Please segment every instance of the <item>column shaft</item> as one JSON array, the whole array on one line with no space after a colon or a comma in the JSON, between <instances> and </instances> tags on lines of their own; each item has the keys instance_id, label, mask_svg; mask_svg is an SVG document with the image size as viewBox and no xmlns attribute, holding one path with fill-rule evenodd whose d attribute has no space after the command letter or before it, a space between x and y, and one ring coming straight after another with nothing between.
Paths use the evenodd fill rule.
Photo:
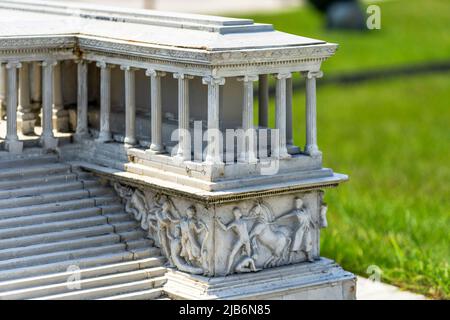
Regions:
<instances>
[{"instance_id":1,"label":"column shaft","mask_svg":"<svg viewBox=\"0 0 450 320\"><path fill-rule=\"evenodd\" d=\"M257 76L246 76L237 79L240 81L243 81L244 91L243 97L242 114L242 128L244 132L244 136L242 140L243 146L242 144L240 156L238 154L238 161L254 163L257 159L256 154L256 134L253 122L254 115L253 108L254 104L253 93L253 82L259 79Z\"/></svg>"},{"instance_id":2,"label":"column shaft","mask_svg":"<svg viewBox=\"0 0 450 320\"><path fill-rule=\"evenodd\" d=\"M125 80L125 136L124 143L129 146L133 146L137 143L136 138L135 126L136 118L135 92L135 70L130 67L126 66L121 68L124 70Z\"/></svg>"},{"instance_id":3,"label":"column shaft","mask_svg":"<svg viewBox=\"0 0 450 320\"><path fill-rule=\"evenodd\" d=\"M6 84L7 80L6 73L5 64L1 63L0 64L0 120L4 120L3 119L6 115Z\"/></svg>"},{"instance_id":4,"label":"column shaft","mask_svg":"<svg viewBox=\"0 0 450 320\"><path fill-rule=\"evenodd\" d=\"M111 68L112 66L105 63L97 63L97 66L100 67L100 127L100 131L98 139L99 142L104 142L111 141L112 138L110 128L111 99Z\"/></svg>"},{"instance_id":5,"label":"column shaft","mask_svg":"<svg viewBox=\"0 0 450 320\"><path fill-rule=\"evenodd\" d=\"M82 139L88 137L88 62L82 60L77 61L77 124L75 137L78 139Z\"/></svg>"},{"instance_id":6,"label":"column shaft","mask_svg":"<svg viewBox=\"0 0 450 320\"><path fill-rule=\"evenodd\" d=\"M259 126L262 127L268 127L268 114L269 96L269 92L268 75L259 75L258 92L258 105L259 111L258 109Z\"/></svg>"},{"instance_id":7,"label":"column shaft","mask_svg":"<svg viewBox=\"0 0 450 320\"><path fill-rule=\"evenodd\" d=\"M221 143L221 134L219 124L220 94L220 85L224 85L226 79L222 78L205 77L203 79L203 83L208 85L208 119L207 128L208 130L207 135L208 143L207 148L207 152L205 162L211 164L222 164L221 149L220 151Z\"/></svg>"},{"instance_id":8,"label":"column shaft","mask_svg":"<svg viewBox=\"0 0 450 320\"><path fill-rule=\"evenodd\" d=\"M318 147L317 142L317 134L316 111L316 78L321 77L323 73L319 71L317 72L309 72L305 73L306 79L306 141L305 152L312 156L316 156L321 154Z\"/></svg>"},{"instance_id":9,"label":"column shaft","mask_svg":"<svg viewBox=\"0 0 450 320\"><path fill-rule=\"evenodd\" d=\"M18 113L20 126L21 130L24 135L29 135L34 134L35 115L32 111L30 99L30 90L29 67L29 63L22 63L19 75L19 94Z\"/></svg>"},{"instance_id":10,"label":"column shaft","mask_svg":"<svg viewBox=\"0 0 450 320\"><path fill-rule=\"evenodd\" d=\"M54 67L58 63L55 61L46 61L42 63L43 70L42 75L42 87L43 91L42 96L43 101L42 112L42 131L41 142L44 149L55 149L57 146L57 141L53 134L53 123L52 118L53 114L52 110L53 102L53 75Z\"/></svg>"},{"instance_id":11,"label":"column shaft","mask_svg":"<svg viewBox=\"0 0 450 320\"><path fill-rule=\"evenodd\" d=\"M42 107L42 87L41 83L42 79L41 71L41 67L39 62L33 62L31 65L30 78L31 76L31 96L32 108L35 115L36 122L35 123L36 127L41 125L41 117L40 115Z\"/></svg>"},{"instance_id":12,"label":"column shaft","mask_svg":"<svg viewBox=\"0 0 450 320\"><path fill-rule=\"evenodd\" d=\"M21 68L21 64L17 62L10 62L6 65L7 73L7 129L5 142L5 146L8 151L12 153L21 153L23 148L23 143L18 139L17 130L17 68Z\"/></svg>"},{"instance_id":13,"label":"column shaft","mask_svg":"<svg viewBox=\"0 0 450 320\"><path fill-rule=\"evenodd\" d=\"M280 158L285 158L290 156L287 151L286 140L286 79L292 76L289 72L288 74L277 74L276 77L276 128L279 133L278 145L274 147L274 154Z\"/></svg>"},{"instance_id":14,"label":"column shaft","mask_svg":"<svg viewBox=\"0 0 450 320\"><path fill-rule=\"evenodd\" d=\"M293 87L292 78L287 78L286 81L286 122L287 120L286 127L286 137L287 149L289 154L296 154L300 153L300 148L294 145L293 130Z\"/></svg>"},{"instance_id":15,"label":"column shaft","mask_svg":"<svg viewBox=\"0 0 450 320\"><path fill-rule=\"evenodd\" d=\"M177 157L179 157L183 160L191 160L191 143L189 127L189 80L194 77L183 74L174 74L174 77L178 79L178 104L179 140L177 153Z\"/></svg>"},{"instance_id":16,"label":"column shaft","mask_svg":"<svg viewBox=\"0 0 450 320\"><path fill-rule=\"evenodd\" d=\"M62 91L62 62L58 62L53 69L53 118L54 122L53 125L57 131L64 132L69 132L69 123L68 112L64 108L63 98Z\"/></svg>"},{"instance_id":17,"label":"column shaft","mask_svg":"<svg viewBox=\"0 0 450 320\"><path fill-rule=\"evenodd\" d=\"M165 76L165 73L153 70L147 70L146 75L151 77L151 141L151 145L149 151L153 153L160 153L164 152L164 148L162 142L162 111L161 88L161 77Z\"/></svg>"}]
</instances>

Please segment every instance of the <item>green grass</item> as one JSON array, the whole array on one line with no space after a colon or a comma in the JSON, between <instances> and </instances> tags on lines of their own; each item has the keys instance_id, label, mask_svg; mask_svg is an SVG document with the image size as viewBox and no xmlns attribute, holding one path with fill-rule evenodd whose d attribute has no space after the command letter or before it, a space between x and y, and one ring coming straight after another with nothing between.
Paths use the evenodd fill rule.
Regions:
<instances>
[{"instance_id":1,"label":"green grass","mask_svg":"<svg viewBox=\"0 0 450 320\"><path fill-rule=\"evenodd\" d=\"M450 165L450 121L449 101L450 73L438 75L426 75L392 80L368 82L356 85L331 85L318 88L318 132L319 146L324 153L324 165L338 172L349 174L350 181L333 190L328 190L325 199L329 205L329 228L322 233L322 255L335 259L345 268L360 275L369 276L366 271L370 265L378 265L383 271L382 280L435 298L450 298L449 264L450 260ZM294 96L295 141L297 145L304 146L304 92L297 92ZM274 105L272 100L271 107L271 122L273 123Z\"/></svg>"},{"instance_id":2,"label":"green grass","mask_svg":"<svg viewBox=\"0 0 450 320\"><path fill-rule=\"evenodd\" d=\"M336 43L340 45L336 55L323 64L323 70L327 73L384 68L391 66L413 64L450 59L450 35L449 28L450 0L399 0L397 1L377 2L381 9L381 30L370 30L364 32L344 31L328 31L324 29L324 19L318 12L308 6L286 12L267 14L244 15L248 18L252 18L258 22L272 23L277 30Z\"/></svg>"}]
</instances>

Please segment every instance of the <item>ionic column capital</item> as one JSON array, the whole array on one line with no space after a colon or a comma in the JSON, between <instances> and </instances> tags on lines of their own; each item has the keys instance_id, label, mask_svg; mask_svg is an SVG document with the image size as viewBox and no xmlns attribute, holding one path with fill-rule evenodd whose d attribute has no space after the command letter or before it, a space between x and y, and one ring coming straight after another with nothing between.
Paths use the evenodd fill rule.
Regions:
<instances>
[{"instance_id":1,"label":"ionic column capital","mask_svg":"<svg viewBox=\"0 0 450 320\"><path fill-rule=\"evenodd\" d=\"M258 81L259 77L256 75L245 75L240 77L239 78L238 76L237 81L247 82L251 82Z\"/></svg>"},{"instance_id":2,"label":"ionic column capital","mask_svg":"<svg viewBox=\"0 0 450 320\"><path fill-rule=\"evenodd\" d=\"M185 80L183 79L189 80L194 78L194 76L193 75L189 75L184 73L174 73L173 76L176 79L180 79Z\"/></svg>"},{"instance_id":3,"label":"ionic column capital","mask_svg":"<svg viewBox=\"0 0 450 320\"><path fill-rule=\"evenodd\" d=\"M120 65L120 69L124 71L128 71L133 72L138 70L139 69L131 66L126 65L122 65L121 67Z\"/></svg>"},{"instance_id":4,"label":"ionic column capital","mask_svg":"<svg viewBox=\"0 0 450 320\"><path fill-rule=\"evenodd\" d=\"M166 72L154 70L155 69L147 69L145 73L147 75L145 76L154 77L162 77L166 76Z\"/></svg>"},{"instance_id":5,"label":"ionic column capital","mask_svg":"<svg viewBox=\"0 0 450 320\"><path fill-rule=\"evenodd\" d=\"M202 83L206 85L224 85L225 83L225 78L223 77L219 77L207 76L202 78Z\"/></svg>"},{"instance_id":6,"label":"ionic column capital","mask_svg":"<svg viewBox=\"0 0 450 320\"><path fill-rule=\"evenodd\" d=\"M308 79L317 78L321 78L323 76L323 72L320 70L316 71L304 71L300 73L304 76L304 77Z\"/></svg>"},{"instance_id":7,"label":"ionic column capital","mask_svg":"<svg viewBox=\"0 0 450 320\"><path fill-rule=\"evenodd\" d=\"M107 63L108 62L102 61L97 61L96 64L96 66L102 69L108 68L113 69L111 68L115 68L115 65Z\"/></svg>"},{"instance_id":8,"label":"ionic column capital","mask_svg":"<svg viewBox=\"0 0 450 320\"><path fill-rule=\"evenodd\" d=\"M17 69L22 67L22 63L21 63L17 61L10 61L6 63L5 68L7 69L11 69L15 68Z\"/></svg>"},{"instance_id":9,"label":"ionic column capital","mask_svg":"<svg viewBox=\"0 0 450 320\"><path fill-rule=\"evenodd\" d=\"M42 62L41 61L41 66L44 67L53 67L57 65L58 63L58 61L56 60L46 60Z\"/></svg>"},{"instance_id":10,"label":"ionic column capital","mask_svg":"<svg viewBox=\"0 0 450 320\"><path fill-rule=\"evenodd\" d=\"M292 74L290 72L287 72L283 73L279 73L272 75L278 80L287 79L292 77Z\"/></svg>"}]
</instances>

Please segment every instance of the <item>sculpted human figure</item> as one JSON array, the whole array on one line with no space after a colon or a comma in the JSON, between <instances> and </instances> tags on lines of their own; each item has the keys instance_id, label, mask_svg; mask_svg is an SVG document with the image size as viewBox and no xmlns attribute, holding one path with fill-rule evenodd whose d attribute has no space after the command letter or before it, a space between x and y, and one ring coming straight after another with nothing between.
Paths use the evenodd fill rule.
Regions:
<instances>
[{"instance_id":1,"label":"sculpted human figure","mask_svg":"<svg viewBox=\"0 0 450 320\"><path fill-rule=\"evenodd\" d=\"M257 253L256 255L255 253L252 257L246 256L243 257L238 263L235 268L235 271L238 272L255 272L261 270L255 267L255 261L258 257Z\"/></svg>"},{"instance_id":2,"label":"sculpted human figure","mask_svg":"<svg viewBox=\"0 0 450 320\"><path fill-rule=\"evenodd\" d=\"M198 235L203 231L207 231L206 226L203 222L196 222L196 209L193 205L186 210L186 217L182 217L179 222L181 230L181 243L182 247L181 256L189 263L201 262L201 247L198 241Z\"/></svg>"},{"instance_id":3,"label":"sculpted human figure","mask_svg":"<svg viewBox=\"0 0 450 320\"><path fill-rule=\"evenodd\" d=\"M314 260L311 253L313 247L312 240L312 231L315 226L310 216L303 206L303 201L299 198L295 198L295 209L285 216L295 216L298 222L298 226L295 232L293 241L292 242L291 251L296 253L302 251L305 253L307 261L313 262Z\"/></svg>"},{"instance_id":4,"label":"sculpted human figure","mask_svg":"<svg viewBox=\"0 0 450 320\"><path fill-rule=\"evenodd\" d=\"M181 271L186 272L193 274L202 274L204 273L202 268L192 266L185 262L180 255L182 250L181 234L181 230L179 226L176 226L174 230L174 234L173 236L168 233L167 236L170 241L170 256L171 260L176 267Z\"/></svg>"},{"instance_id":5,"label":"sculpted human figure","mask_svg":"<svg viewBox=\"0 0 450 320\"><path fill-rule=\"evenodd\" d=\"M237 239L233 246L228 259L227 273L230 273L236 255L242 248L247 256L251 256L251 247L249 233L246 222L242 218L242 214L240 209L236 207L233 210L234 220L227 225L223 224L223 222L218 218L217 220L220 227L225 231L232 230L236 233Z\"/></svg>"},{"instance_id":6,"label":"sculpted human figure","mask_svg":"<svg viewBox=\"0 0 450 320\"><path fill-rule=\"evenodd\" d=\"M172 215L170 202L167 200L163 202L161 210L157 210L156 213L157 223L158 227L157 231L158 235L159 243L166 256L168 257L170 263L173 265L173 261L171 260L170 249L168 242L168 238L170 235L170 225L179 221L174 219Z\"/></svg>"}]
</instances>

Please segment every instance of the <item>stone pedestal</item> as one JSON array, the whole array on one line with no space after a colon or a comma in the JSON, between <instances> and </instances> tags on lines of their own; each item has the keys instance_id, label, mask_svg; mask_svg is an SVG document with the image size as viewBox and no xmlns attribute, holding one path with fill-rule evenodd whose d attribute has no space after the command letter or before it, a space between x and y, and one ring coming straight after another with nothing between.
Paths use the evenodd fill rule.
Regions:
<instances>
[{"instance_id":1,"label":"stone pedestal","mask_svg":"<svg viewBox=\"0 0 450 320\"><path fill-rule=\"evenodd\" d=\"M188 274L172 269L166 273L167 281L164 287L165 292L173 299L214 300L313 300L354 300L356 296L356 279L354 275L344 270L331 260L322 258L312 263L308 262L268 269L253 273L231 275L224 277L207 277Z\"/></svg>"},{"instance_id":2,"label":"stone pedestal","mask_svg":"<svg viewBox=\"0 0 450 320\"><path fill-rule=\"evenodd\" d=\"M152 180L142 181L138 176L128 175L109 177L117 193L123 200L127 212L134 215L148 235L168 259L168 264L173 270L168 273L167 292L175 298L186 299L355 299L355 277L341 268L332 261L320 257L320 229L327 227L327 207L323 200L323 188L336 185L347 176L331 173L329 177L288 184L275 184L215 192L196 192L191 188L173 188L169 186L153 184Z\"/></svg>"}]
</instances>

